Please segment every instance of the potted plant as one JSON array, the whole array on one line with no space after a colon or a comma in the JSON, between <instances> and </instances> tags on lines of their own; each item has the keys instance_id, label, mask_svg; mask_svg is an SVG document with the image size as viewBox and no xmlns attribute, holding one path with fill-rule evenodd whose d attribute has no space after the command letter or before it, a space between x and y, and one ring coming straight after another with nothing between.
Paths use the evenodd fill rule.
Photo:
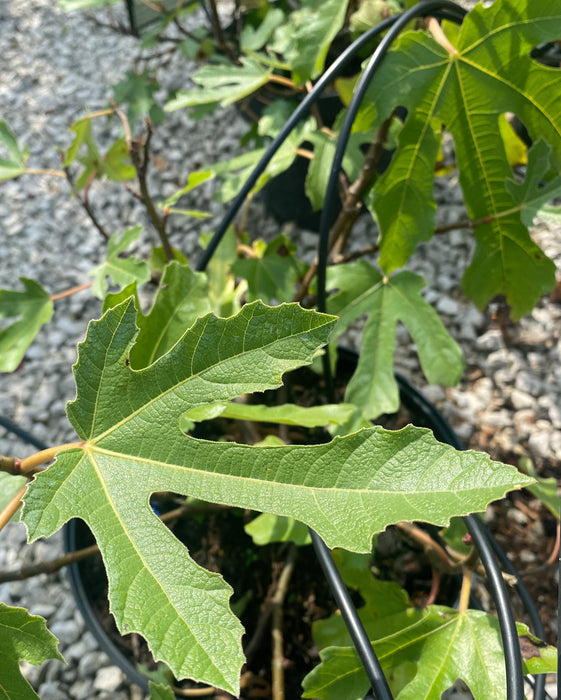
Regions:
<instances>
[{"instance_id":1,"label":"potted plant","mask_svg":"<svg viewBox=\"0 0 561 700\"><path fill-rule=\"evenodd\" d=\"M89 205L86 188L95 176L137 181L136 195L144 204L160 240L147 262L122 255L141 233L139 227L109 238L107 261L95 270L94 290L103 300L103 316L90 324L74 369L77 394L66 410L79 439L23 458L2 457L6 490L14 494L1 515L4 523L21 505L22 478L29 478L22 517L31 539L52 534L72 517L82 518L94 532L108 573L111 608L122 633L138 632L174 673L238 695L242 627L228 605L232 590L222 577L199 566L157 517L151 494L167 492L271 515L275 524L305 523L331 580L361 661L336 617L314 631L324 647L321 666L304 681L306 697L362 697L372 684L381 697L418 697L442 645L455 636L462 644L448 646L444 673L428 679L437 695L462 676L477 697L501 696L505 676L509 698L519 693L522 667L516 628L501 606L504 589L490 562L489 544L474 513L512 489L532 484L534 480L480 453L459 451L438 442L428 430L408 426L394 432L371 426L371 420L398 408L398 386L392 371L397 319L411 329L428 381L453 384L462 372L461 352L420 292L423 280L407 271L394 272L434 230L432 187L443 123L451 130L469 217L464 228L474 230L479 245L464 279L465 290L481 306L497 293L504 293L515 317L523 315L554 282L554 266L531 240L525 224L559 190L560 126L542 87L558 75L529 57L534 46L557 38L561 20L540 2L498 0L489 10L478 6L466 18L449 3L428 2L382 24L388 33L362 72L338 132L325 143L329 172L326 178L318 149L313 158L327 194L316 262L306 267L296 258L294 242L284 236L271 242L248 241L228 225L289 130L275 122L272 141L194 271L169 241L165 225L178 200L208 175L195 172L177 195L156 206L147 181L151 132L135 139L125 114L115 106L108 110L122 120L125 137L101 154L91 133L92 114L72 127L76 137L62 158L66 176L85 208ZM496 593L503 631L491 615L467 609L476 553L469 552L456 563L464 578L458 611L436 605L419 611L402 595L377 584L367 569L373 536L392 524L419 520L443 526L464 515ZM249 405L239 397L280 387L283 374L317 362L325 345L364 312L369 314L358 364L339 404L332 383L335 357L323 352L324 392L311 407ZM332 425L333 441L312 445L279 444L278 440L252 446L195 437L194 427L220 415L239 421ZM52 299L29 279L24 292L3 292L0 302L7 317L34 309L2 333L4 370L16 367L35 331L52 314ZM378 268L344 251L362 199L374 213L380 229ZM518 178L510 163L516 138L499 117L506 111L518 111L533 138L543 135L529 151L525 173ZM58 653L52 637L23 611L3 606L0 610L13 629L37 626L38 659ZM342 212L329 232L329 209L352 128L357 135L353 157L343 163L350 183ZM525 670L536 674L554 668L553 652L518 626L526 645ZM26 155L5 123L0 132L9 156L0 163L3 178L24 175ZM422 30L405 31L386 55L389 46L412 18L442 9L462 27L430 21ZM400 133L390 169L379 178L374 172L392 130ZM349 606L340 575L364 598L364 627ZM139 311L138 289L152 279L158 286L150 311ZM22 687L17 645L5 676L13 688ZM454 566L451 554L439 541L425 545ZM292 127L317 94L313 90L287 124ZM384 681L368 640L372 640L392 685ZM483 656L484 678L465 660ZM397 106L408 110L403 125L393 123ZM392 651L395 638L407 643L408 654ZM78 178L70 171L77 157L85 168ZM337 548L338 574L325 547ZM340 66L336 64L315 90L327 85ZM371 142L357 167L361 144ZM119 289L107 292L107 276Z\"/></svg>"}]
</instances>

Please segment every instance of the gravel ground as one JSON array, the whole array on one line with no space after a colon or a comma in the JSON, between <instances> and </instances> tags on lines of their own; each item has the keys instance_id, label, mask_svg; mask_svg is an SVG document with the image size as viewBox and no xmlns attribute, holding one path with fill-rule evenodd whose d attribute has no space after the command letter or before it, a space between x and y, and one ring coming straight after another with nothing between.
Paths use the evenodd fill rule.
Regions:
<instances>
[{"instance_id":1,"label":"gravel ground","mask_svg":"<svg viewBox=\"0 0 561 700\"><path fill-rule=\"evenodd\" d=\"M543 299L532 314L516 325L509 323L499 301L482 314L461 295L460 280L473 246L467 233L453 230L438 244L421 245L409 267L429 280L425 298L432 302L466 354L467 370L458 388L425 387L426 394L442 408L464 442L513 461L529 455L543 475L553 475L561 462L561 291ZM60 167L55 146L69 144L68 126L87 110L105 109L113 85L133 66L138 41L87 21L82 14L64 14L49 0L0 0L0 114L32 152L28 167ZM0 191L0 287L14 287L18 276L35 278L54 294L87 281L87 272L103 258L105 244L77 203L70 198L65 180L47 176L25 177L16 182L2 183ZM15 420L41 440L53 444L69 441L73 435L64 413L65 403L75 396L70 366L75 359L75 345L84 336L86 320L99 315L99 303L86 291L57 302L53 321L42 330L15 376L0 375L0 414ZM39 668L26 665L25 672L43 700L143 697L99 650L76 609L64 572L48 577L42 575L27 582L0 584L0 600L12 605L22 605L47 618L49 628L59 637L67 665L51 660ZM180 176L207 162L234 154L244 125L233 109L219 119L189 120L184 112L175 112L155 135L153 152L157 159L150 178L155 190L169 196L182 182ZM24 526L14 522L0 534L0 567L7 569L60 555L62 542L59 536L26 547ZM143 220L143 212L122 187L114 186L101 197L94 186L90 199L110 232ZM416 354L405 331L399 330L397 368L423 386ZM453 182L438 186L441 223L456 220L463 211L460 194ZM199 225L183 218L172 230L172 242L196 258ZM560 227L540 222L535 240L561 266ZM542 527L540 539L525 539L523 560L534 566L545 560L553 542ZM184 60L169 64L165 88L182 86L191 67ZM0 429L2 454L29 455L30 448ZM223 208L211 201L209 187L198 193L196 205L215 214L205 228L211 230ZM247 224L261 234L277 229L258 206ZM315 234L300 232L302 245L311 252L316 242ZM365 218L357 228L357 245L370 234ZM555 630L556 607L551 607L547 623ZM103 127L109 140L116 126ZM359 344L357 332L349 337L350 344ZM536 503L529 507L540 514Z\"/></svg>"}]
</instances>

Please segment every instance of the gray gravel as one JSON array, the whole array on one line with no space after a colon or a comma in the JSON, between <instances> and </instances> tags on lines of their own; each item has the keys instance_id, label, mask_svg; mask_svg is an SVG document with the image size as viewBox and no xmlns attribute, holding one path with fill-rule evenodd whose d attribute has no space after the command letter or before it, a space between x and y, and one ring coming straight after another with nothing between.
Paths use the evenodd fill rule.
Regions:
<instances>
[{"instance_id":1,"label":"gray gravel","mask_svg":"<svg viewBox=\"0 0 561 700\"><path fill-rule=\"evenodd\" d=\"M460 230L447 234L440 243L421 244L409 267L429 280L425 293L463 348L468 368L458 388L425 387L426 394L442 408L463 440L520 458L530 456L541 469L561 466L561 304L545 297L531 314L515 326L503 320L501 306L493 305L483 314L462 296L460 280L472 250L471 236ZM30 167L60 167L55 146L69 144L68 125L87 110L105 109L113 85L132 67L138 48L137 41L94 24L81 14L65 14L50 0L0 0L0 115L31 150ZM13 287L20 275L37 279L54 294L86 281L89 269L103 259L104 242L69 193L64 179L26 176L15 182L0 185L0 287ZM99 315L99 303L87 291L57 302L54 320L42 330L15 376L0 375L0 413L14 420L46 443L55 444L73 439L73 432L65 418L65 403L75 397L70 367L75 358L75 345L84 336L86 320ZM28 607L32 613L43 615L59 640L67 665L51 660L38 668L24 664L24 672L43 700L109 698L116 700L141 696L99 650L76 609L64 573L0 585L0 602ZM159 159L150 179L155 190L169 196L197 164L223 159L236 152L238 138L245 128L233 109L220 118L191 121L184 112L175 112L155 135L153 152ZM0 533L0 569L52 558L62 553L60 536L25 547L25 529L15 522ZM121 186L110 186L101 194L96 184L91 193L92 203L101 203L98 214L110 232L145 219L143 211ZM424 386L416 354L405 329L398 331L397 369ZM442 222L456 220L463 211L458 187L451 183L437 186ZM184 218L173 226L172 241L195 259L200 225ZM561 262L560 228L541 221L535 231L536 240L560 266ZM165 88L183 86L192 67L183 60L169 64ZM1 454L27 455L31 448L0 429ZM202 188L194 205L215 214L205 228L210 231L223 209L210 200L211 188ZM260 235L278 230L258 205L247 222ZM316 235L301 231L302 246L312 254ZM371 234L365 218L357 226L358 245ZM349 333L348 342L359 346L359 332ZM104 127L107 140L116 133L117 125ZM138 243L141 250L148 246L148 238Z\"/></svg>"}]
</instances>

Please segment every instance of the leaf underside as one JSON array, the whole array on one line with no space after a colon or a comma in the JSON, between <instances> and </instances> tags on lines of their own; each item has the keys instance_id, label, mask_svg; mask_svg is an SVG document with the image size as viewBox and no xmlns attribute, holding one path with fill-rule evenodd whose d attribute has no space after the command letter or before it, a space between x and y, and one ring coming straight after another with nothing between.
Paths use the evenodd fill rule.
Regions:
<instances>
[{"instance_id":1,"label":"leaf underside","mask_svg":"<svg viewBox=\"0 0 561 700\"><path fill-rule=\"evenodd\" d=\"M329 545L369 552L372 535L394 521L419 519L446 525L451 516L481 510L492 500L531 481L507 465L493 464L485 454L458 452L435 441L431 431L409 427L395 433L374 427L320 446L255 447L199 440L181 433L179 417L196 407L279 386L283 372L310 362L327 340L335 319L288 303L272 309L259 302L246 305L236 316L226 319L204 316L165 354L146 369L134 370L126 363L137 332L132 298L107 311L99 321L91 322L74 368L78 395L66 411L84 446L59 453L54 465L37 476L26 494L23 517L31 539L52 534L73 516L86 520L98 541L108 573L110 605L121 632L139 632L146 637L156 659L165 661L178 678L191 677L237 693L242 656L240 623L227 606L232 590L222 578L199 567L152 511L148 501L153 492L170 491L206 500L294 518L316 529Z\"/></svg>"}]
</instances>

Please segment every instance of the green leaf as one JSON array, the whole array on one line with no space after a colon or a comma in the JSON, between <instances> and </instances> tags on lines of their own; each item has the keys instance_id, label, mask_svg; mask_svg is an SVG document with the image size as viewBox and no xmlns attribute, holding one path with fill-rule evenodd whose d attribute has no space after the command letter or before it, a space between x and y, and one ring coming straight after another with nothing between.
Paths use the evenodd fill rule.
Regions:
<instances>
[{"instance_id":1,"label":"green leaf","mask_svg":"<svg viewBox=\"0 0 561 700\"><path fill-rule=\"evenodd\" d=\"M190 90L177 92L176 96L165 105L165 111L173 111L181 108L195 105L219 103L223 106L229 105L249 95L268 82L271 70L266 69L263 65L251 58L240 58L242 66L218 65L207 65L193 75L192 80L199 86Z\"/></svg>"},{"instance_id":2,"label":"green leaf","mask_svg":"<svg viewBox=\"0 0 561 700\"><path fill-rule=\"evenodd\" d=\"M297 281L301 278L305 270L305 266L294 256L295 246L286 235L279 235L274 240L267 244L259 240L252 245L256 256L237 260L232 266L233 274L246 278L248 285L247 301L261 299L268 303L275 301L280 303L290 301L294 296Z\"/></svg>"},{"instance_id":3,"label":"green leaf","mask_svg":"<svg viewBox=\"0 0 561 700\"><path fill-rule=\"evenodd\" d=\"M152 681L149 681L150 700L175 700L175 695L171 687L165 685L157 684Z\"/></svg>"},{"instance_id":4,"label":"green leaf","mask_svg":"<svg viewBox=\"0 0 561 700\"><path fill-rule=\"evenodd\" d=\"M290 541L299 546L303 546L311 544L311 538L308 528L302 523L294 519L267 513L263 513L246 525L244 529L249 536L251 536L255 544L261 546L276 542L283 542Z\"/></svg>"},{"instance_id":5,"label":"green leaf","mask_svg":"<svg viewBox=\"0 0 561 700\"><path fill-rule=\"evenodd\" d=\"M134 179L136 176L136 168L131 164L129 150L124 138L120 138L114 142L107 152L104 158L104 174L110 180L120 182Z\"/></svg>"},{"instance_id":6,"label":"green leaf","mask_svg":"<svg viewBox=\"0 0 561 700\"><path fill-rule=\"evenodd\" d=\"M540 208L555 197L561 196L561 175L544 184L543 176L549 171L551 148L540 138L531 148L528 153L528 163L524 180L521 184L511 179L506 181L506 188L512 196L514 202L521 210L521 218L523 223L528 226L532 225L534 218L538 215Z\"/></svg>"},{"instance_id":7,"label":"green leaf","mask_svg":"<svg viewBox=\"0 0 561 700\"><path fill-rule=\"evenodd\" d=\"M412 610L384 619L371 631L374 648L387 677L391 679L404 663L414 662L416 671L411 681L398 690L395 700L416 700L421 697L427 700L436 700L459 678L467 683L476 700L506 700L506 684L504 660L498 618L481 611L469 610L463 613L441 606L432 606L424 611ZM328 700L339 698L361 698L368 691L369 683L355 649L348 647L329 647L319 654L323 662L304 679L305 698L313 697ZM556 668L556 651L540 642L541 647L529 638L525 642L538 660L535 667ZM527 627L519 624L518 631L523 638L527 636Z\"/></svg>"},{"instance_id":8,"label":"green leaf","mask_svg":"<svg viewBox=\"0 0 561 700\"><path fill-rule=\"evenodd\" d=\"M208 180L213 178L215 172L211 171L195 171L197 172L190 173L188 177L186 186L182 188L169 197L162 203L159 205L161 209L173 207L181 197Z\"/></svg>"},{"instance_id":9,"label":"green leaf","mask_svg":"<svg viewBox=\"0 0 561 700\"><path fill-rule=\"evenodd\" d=\"M95 279L91 290L98 298L103 299L107 291L107 283L106 279L108 276L112 283L118 285L122 288L134 282L141 284L147 282L150 277L150 272L147 263L131 257L122 257L123 253L131 244L137 240L143 228L142 226L135 226L124 231L120 237L118 233L113 234L110 239L107 248L106 260L89 273Z\"/></svg>"},{"instance_id":10,"label":"green leaf","mask_svg":"<svg viewBox=\"0 0 561 700\"><path fill-rule=\"evenodd\" d=\"M344 23L347 8L348 0L304 0L301 4L301 8L291 13L291 23L293 31L293 37L292 46L287 50L286 57L291 67L293 80L299 85L318 76L323 70L329 47Z\"/></svg>"},{"instance_id":11,"label":"green leaf","mask_svg":"<svg viewBox=\"0 0 561 700\"><path fill-rule=\"evenodd\" d=\"M533 464L530 459L522 459L519 463L519 467L523 472L536 480L536 483L526 488L547 507L558 521L561 517L561 498L558 492L557 480L553 477L547 478L542 478L537 475Z\"/></svg>"},{"instance_id":12,"label":"green leaf","mask_svg":"<svg viewBox=\"0 0 561 700\"><path fill-rule=\"evenodd\" d=\"M93 177L97 177L101 175L103 171L103 160L100 154L92 134L91 118L85 117L74 122L69 129L75 133L73 141L67 150L63 162L63 166L67 167L74 162L84 145L86 153L79 160L84 167L82 172L76 181L77 188L80 189Z\"/></svg>"},{"instance_id":13,"label":"green leaf","mask_svg":"<svg viewBox=\"0 0 561 700\"><path fill-rule=\"evenodd\" d=\"M240 39L240 43L242 51L257 51L262 48L277 27L281 25L285 18L284 12L279 8L270 8L267 12L262 22L255 28L250 24L244 24Z\"/></svg>"},{"instance_id":14,"label":"green leaf","mask_svg":"<svg viewBox=\"0 0 561 700\"><path fill-rule=\"evenodd\" d=\"M0 330L0 372L11 372L15 370L23 358L25 352L43 325L51 319L53 312L53 305L50 295L34 280L23 277L19 279L25 287L25 291L19 291L0 289L0 319L16 319Z\"/></svg>"},{"instance_id":15,"label":"green leaf","mask_svg":"<svg viewBox=\"0 0 561 700\"><path fill-rule=\"evenodd\" d=\"M309 407L304 407L292 404L285 404L278 406L270 406L231 402L209 404L202 407L198 407L186 413L185 418L194 421L199 421L211 419L220 415L225 418L292 425L296 425L308 428L321 427L329 425L342 425L350 418L354 411L354 407L346 404L331 404Z\"/></svg>"},{"instance_id":16,"label":"green leaf","mask_svg":"<svg viewBox=\"0 0 561 700\"><path fill-rule=\"evenodd\" d=\"M154 74L146 70L139 74L132 71L126 71L124 79L112 86L115 103L122 105L127 105L127 116L133 129L137 119L148 117L154 125L164 121L165 115L159 106L155 97L160 87Z\"/></svg>"},{"instance_id":17,"label":"green leaf","mask_svg":"<svg viewBox=\"0 0 561 700\"><path fill-rule=\"evenodd\" d=\"M100 7L108 6L120 1L121 0L59 0L59 6L65 11L71 11L89 9Z\"/></svg>"},{"instance_id":18,"label":"green leaf","mask_svg":"<svg viewBox=\"0 0 561 700\"><path fill-rule=\"evenodd\" d=\"M373 419L382 414L395 412L399 406L399 391L393 372L393 358L395 347L397 322L402 320L416 344L423 370L429 382L450 385L456 384L465 366L460 348L447 332L433 309L421 296L420 291L425 284L422 278L408 271L403 271L387 278L365 261L334 268L330 271L329 287L340 290L328 300L329 312L340 316L336 336L364 313L368 314L362 337L362 347L356 371L347 387L345 400L361 408L368 419Z\"/></svg>"},{"instance_id":19,"label":"green leaf","mask_svg":"<svg viewBox=\"0 0 561 700\"><path fill-rule=\"evenodd\" d=\"M133 368L138 369L146 367L163 355L178 341L185 331L200 317L210 312L211 306L208 296L206 274L194 272L187 266L173 260L166 268L151 309L147 315L138 314L137 319L139 334L130 354L130 361Z\"/></svg>"},{"instance_id":20,"label":"green leaf","mask_svg":"<svg viewBox=\"0 0 561 700\"><path fill-rule=\"evenodd\" d=\"M8 153L8 158L0 157L0 181L15 178L25 172L25 164L29 156L29 149L25 148L24 150L20 149L14 134L9 128L5 121L0 120L0 143Z\"/></svg>"},{"instance_id":21,"label":"green leaf","mask_svg":"<svg viewBox=\"0 0 561 700\"><path fill-rule=\"evenodd\" d=\"M10 607L0 602L0 649L2 649L2 663L0 667L0 697L10 700L38 700L38 696L21 674L19 667L19 661L25 661L37 666L49 659L56 659L65 662L57 648L57 639L47 629L44 618L30 615L28 611L19 607Z\"/></svg>"},{"instance_id":22,"label":"green leaf","mask_svg":"<svg viewBox=\"0 0 561 700\"><path fill-rule=\"evenodd\" d=\"M0 474L0 513L16 495L26 483L26 477L22 476L16 476L2 471ZM12 517L12 520L19 520L19 512Z\"/></svg>"},{"instance_id":23,"label":"green leaf","mask_svg":"<svg viewBox=\"0 0 561 700\"><path fill-rule=\"evenodd\" d=\"M225 442L207 442L182 434L178 418L193 407L232 399L245 393L279 387L284 372L310 362L326 342L335 319L291 304L270 308L258 302L244 306L238 315L224 320L210 315L199 319L167 353L143 371L126 365L136 333L134 304L131 299L106 312L99 321L91 322L74 369L78 396L66 409L82 444L59 453L53 466L37 475L28 489L22 517L31 540L54 533L71 517L81 517L91 528L99 544L108 573L110 606L122 633L137 631L145 635L155 657L167 663L178 678L191 677L237 693L242 658L240 624L227 609L231 590L219 575L201 569L150 509L149 498L153 492L170 491L206 500L295 518L314 528L329 545L369 552L373 534L392 522L414 519L446 524L451 516L484 509L488 501L533 481L507 465L493 464L485 454L458 452L435 441L431 431L410 427L394 433L376 427L324 444L309 446L254 447Z\"/></svg>"},{"instance_id":24,"label":"green leaf","mask_svg":"<svg viewBox=\"0 0 561 700\"><path fill-rule=\"evenodd\" d=\"M319 132L315 135L314 142L314 154L309 166L305 183L305 190L314 210L322 209L332 164L336 148L336 139L323 132Z\"/></svg>"},{"instance_id":25,"label":"green leaf","mask_svg":"<svg viewBox=\"0 0 561 700\"><path fill-rule=\"evenodd\" d=\"M505 112L513 112L522 120L534 141L541 135L552 147L551 162L556 169L561 165L561 115L556 101L561 79L559 71L542 65L530 57L531 48L561 36L561 10L546 0L523 2L516 0L497 0L488 9L479 3L464 19L457 41L457 48L451 53L424 32L404 33L384 60L369 89L361 119L367 123L366 115L378 123L390 115L395 106L402 105L410 111L391 168L379 179L371 200L381 225L381 266L387 272L404 264L418 242L429 238L433 231L433 198L428 185L433 181L436 150L432 124L443 122L453 135L461 185L470 218L479 223L475 230L477 248L463 279L465 291L481 308L496 294L505 294L515 319L531 310L537 299L554 285L554 266L532 240L504 183L512 173L501 134L500 119ZM393 219L384 194L389 192L395 205ZM417 218L411 217L411 196L418 204Z\"/></svg>"}]
</instances>

